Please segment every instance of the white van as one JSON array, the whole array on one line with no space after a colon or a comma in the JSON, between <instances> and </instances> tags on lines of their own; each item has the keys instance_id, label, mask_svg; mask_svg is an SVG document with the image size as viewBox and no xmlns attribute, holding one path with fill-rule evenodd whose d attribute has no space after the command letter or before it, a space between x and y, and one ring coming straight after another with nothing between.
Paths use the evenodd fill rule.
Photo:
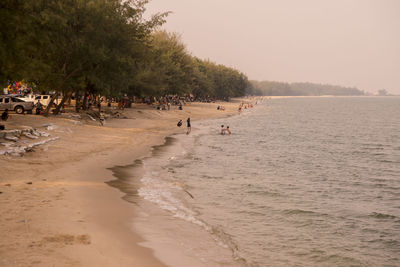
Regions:
<instances>
[{"instance_id":1,"label":"white van","mask_svg":"<svg viewBox=\"0 0 400 267\"><path fill-rule=\"evenodd\" d=\"M40 103L45 106L46 106L50 103L51 99L52 96L50 95L37 95L36 97L35 95L34 104L36 104L40 99ZM55 99L54 103L57 104L59 103L58 99L59 98Z\"/></svg>"}]
</instances>

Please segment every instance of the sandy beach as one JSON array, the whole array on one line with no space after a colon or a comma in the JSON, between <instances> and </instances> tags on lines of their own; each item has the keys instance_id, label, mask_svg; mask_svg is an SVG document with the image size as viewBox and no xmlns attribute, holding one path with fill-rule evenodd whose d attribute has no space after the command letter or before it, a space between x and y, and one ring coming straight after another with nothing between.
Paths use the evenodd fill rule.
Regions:
<instances>
[{"instance_id":1,"label":"sandy beach","mask_svg":"<svg viewBox=\"0 0 400 267\"><path fill-rule=\"evenodd\" d=\"M168 111L156 110L146 105L135 104L133 108L123 110L120 118L106 118L106 125L101 127L99 123L83 116L80 118L67 113L57 117L49 117L11 114L10 118L5 124L7 129L19 129L23 126L29 126L45 132L58 139L34 148L34 152L28 152L20 156L4 155L0 156L0 207L2 214L0 221L0 266L165 266L152 251L137 244L146 241L131 229L131 224L135 217L134 205L122 199L124 193L104 183L115 179L109 167L131 165L135 160L149 155L152 146L163 144L165 136L186 131L186 118L190 117L192 121L192 131L196 131L196 120L221 117L237 114L238 100L231 103L193 103L181 110L174 106ZM179 128L175 125L180 118L184 121L183 127ZM217 110L217 106L223 104L225 111ZM182 259L182 266L189 264Z\"/></svg>"}]
</instances>

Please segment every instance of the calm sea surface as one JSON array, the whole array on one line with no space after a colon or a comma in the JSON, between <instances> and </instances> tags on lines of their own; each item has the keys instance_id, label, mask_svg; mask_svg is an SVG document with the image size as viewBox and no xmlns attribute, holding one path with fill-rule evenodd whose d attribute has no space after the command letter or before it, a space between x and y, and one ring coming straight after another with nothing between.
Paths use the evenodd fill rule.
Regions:
<instances>
[{"instance_id":1,"label":"calm sea surface","mask_svg":"<svg viewBox=\"0 0 400 267\"><path fill-rule=\"evenodd\" d=\"M216 244L231 249L234 262L247 266L400 266L400 97L334 97L330 98L292 98L268 100L241 114L230 118L191 123L194 127L190 136L178 135L167 139L166 148L154 153L153 157L144 160L145 172L139 194L143 198L157 204L177 221L185 220L202 229L214 238ZM220 124L229 125L233 133L229 136L219 134Z\"/></svg>"}]
</instances>

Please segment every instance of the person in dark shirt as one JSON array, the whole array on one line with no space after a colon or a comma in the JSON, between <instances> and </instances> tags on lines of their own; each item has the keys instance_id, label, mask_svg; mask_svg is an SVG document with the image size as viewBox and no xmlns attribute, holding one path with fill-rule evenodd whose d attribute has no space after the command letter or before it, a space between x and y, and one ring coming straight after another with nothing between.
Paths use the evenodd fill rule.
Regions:
<instances>
[{"instance_id":1,"label":"person in dark shirt","mask_svg":"<svg viewBox=\"0 0 400 267\"><path fill-rule=\"evenodd\" d=\"M187 133L185 134L189 134L191 131L191 127L190 116L187 120Z\"/></svg>"},{"instance_id":2,"label":"person in dark shirt","mask_svg":"<svg viewBox=\"0 0 400 267\"><path fill-rule=\"evenodd\" d=\"M2 113L1 118L1 120L5 121L9 118L8 109L4 109L6 110Z\"/></svg>"},{"instance_id":3,"label":"person in dark shirt","mask_svg":"<svg viewBox=\"0 0 400 267\"><path fill-rule=\"evenodd\" d=\"M42 110L43 110L43 106L40 101L39 99L38 101L35 106L36 106L36 115L40 115Z\"/></svg>"}]
</instances>

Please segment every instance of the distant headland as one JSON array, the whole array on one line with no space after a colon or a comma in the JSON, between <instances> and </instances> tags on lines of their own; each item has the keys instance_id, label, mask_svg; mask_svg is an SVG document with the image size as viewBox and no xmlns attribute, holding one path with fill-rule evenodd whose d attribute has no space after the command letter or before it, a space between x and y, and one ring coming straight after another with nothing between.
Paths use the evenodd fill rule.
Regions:
<instances>
[{"instance_id":1,"label":"distant headland","mask_svg":"<svg viewBox=\"0 0 400 267\"><path fill-rule=\"evenodd\" d=\"M319 96L323 95L346 96L354 96L367 95L362 91L357 88L353 87L346 87L334 85L324 84L311 83L307 82L301 83L292 83L272 81L250 81L252 85L251 92L254 95L279 96Z\"/></svg>"}]
</instances>

